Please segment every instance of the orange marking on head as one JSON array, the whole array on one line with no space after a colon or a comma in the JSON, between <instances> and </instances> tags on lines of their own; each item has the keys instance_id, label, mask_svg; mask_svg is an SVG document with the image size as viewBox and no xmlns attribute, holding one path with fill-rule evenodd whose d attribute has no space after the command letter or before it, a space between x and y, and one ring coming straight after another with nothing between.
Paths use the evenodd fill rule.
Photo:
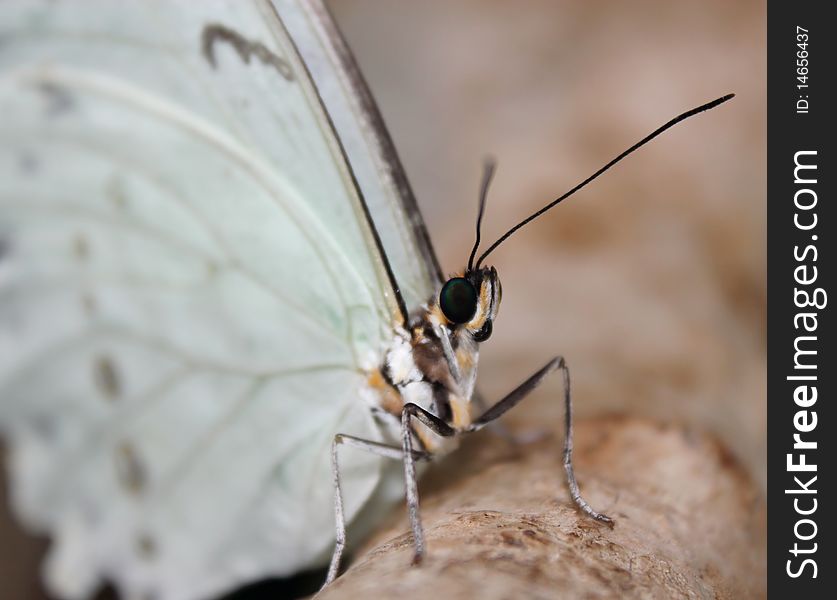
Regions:
<instances>
[{"instance_id":1,"label":"orange marking on head","mask_svg":"<svg viewBox=\"0 0 837 600\"><path fill-rule=\"evenodd\" d=\"M489 315L491 304L491 299L489 290L491 286L484 280L480 287L479 294L479 309L477 313L479 315L477 319L469 323L469 327L478 330L482 328Z\"/></svg>"},{"instance_id":2,"label":"orange marking on head","mask_svg":"<svg viewBox=\"0 0 837 600\"><path fill-rule=\"evenodd\" d=\"M452 324L447 318L442 311L438 301L434 303L429 307L428 314L432 322L434 321L446 327L451 328Z\"/></svg>"}]
</instances>

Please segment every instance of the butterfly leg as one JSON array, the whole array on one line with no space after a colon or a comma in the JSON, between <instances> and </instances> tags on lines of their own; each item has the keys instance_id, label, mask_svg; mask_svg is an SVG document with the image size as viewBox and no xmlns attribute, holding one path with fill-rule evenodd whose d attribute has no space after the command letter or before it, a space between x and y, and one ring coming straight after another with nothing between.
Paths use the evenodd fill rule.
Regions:
<instances>
[{"instance_id":1,"label":"butterfly leg","mask_svg":"<svg viewBox=\"0 0 837 600\"><path fill-rule=\"evenodd\" d=\"M402 461L404 454L401 448L343 434L336 434L332 443L331 455L333 482L335 493L334 504L336 531L336 542L326 579L322 587L325 587L335 579L338 573L346 539L346 531L338 459L338 447L344 445L360 449L376 455ZM412 460L429 460L431 455L420 451L411 451Z\"/></svg>"},{"instance_id":2,"label":"butterfly leg","mask_svg":"<svg viewBox=\"0 0 837 600\"><path fill-rule=\"evenodd\" d=\"M504 422L500 421L494 421L486 426L495 434L499 437L514 445L521 443L517 436L508 428ZM478 390L474 390L471 401L478 411L481 413L485 412L489 406L484 396Z\"/></svg>"},{"instance_id":3,"label":"butterfly leg","mask_svg":"<svg viewBox=\"0 0 837 600\"><path fill-rule=\"evenodd\" d=\"M417 405L412 403L406 403L402 410L402 418L401 427L406 496L409 516L414 537L414 553L413 564L420 563L424 553L424 536L419 511L419 503L413 444L412 418L414 417L436 434L445 437L455 436L458 432L441 419Z\"/></svg>"},{"instance_id":4,"label":"butterfly leg","mask_svg":"<svg viewBox=\"0 0 837 600\"><path fill-rule=\"evenodd\" d=\"M572 400L569 371L564 358L559 356L553 359L513 391L490 408L472 423L467 431L474 431L479 430L505 413L517 404L540 384L549 374L558 369L562 371L564 387L565 435L563 453L563 462L572 499L578 508L594 519L612 525L613 520L607 516L594 510L582 496L575 477L572 460L573 444Z\"/></svg>"}]
</instances>

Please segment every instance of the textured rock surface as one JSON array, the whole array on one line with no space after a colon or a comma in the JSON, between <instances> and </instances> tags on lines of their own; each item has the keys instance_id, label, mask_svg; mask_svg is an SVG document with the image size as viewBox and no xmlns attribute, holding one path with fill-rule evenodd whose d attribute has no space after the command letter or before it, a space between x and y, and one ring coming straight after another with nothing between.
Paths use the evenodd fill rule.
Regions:
<instances>
[{"instance_id":1,"label":"textured rock surface","mask_svg":"<svg viewBox=\"0 0 837 600\"><path fill-rule=\"evenodd\" d=\"M536 222L491 257L503 281L504 301L492 338L481 350L480 389L489 400L500 397L556 353L564 353L571 367L579 417L618 411L682 423L718 434L763 488L766 480L765 339L765 3L710 0L671 3L658 0L583 2L530 0L523 10L515 3L480 0L430 1L335 0L331 3L384 112L446 272L461 268L470 247L481 156L491 152L500 160L483 232L486 241L563 191L677 111L731 90L739 94L733 102L665 136L541 222ZM650 478L633 452L604 456L595 432L578 423L579 475L584 492L620 520L612 532L579 522L585 544L596 534L615 544L641 521L625 508L633 495L644 498L638 515L652 515L646 527L680 527L685 515L694 539L661 537L668 545L685 544L693 555L692 574L705 562L704 580L723 582L744 597L763 594L765 544L737 504L698 499ZM457 511L552 511L574 532L556 447L541 444L523 448L516 463L507 446L487 438L452 457L452 466L432 476L443 489L431 492L434 479L422 482L428 528L449 522ZM4 597L41 600L37 561L45 545L0 519L0 579ZM521 429L560 423L560 378L555 377L506 417ZM554 553L544 572L555 582L544 589L575 591L586 597L615 595L582 591L566 548L549 546ZM394 550L391 576L404 572L426 583L445 547L431 530L430 555L422 571L407 571L408 550ZM515 481L521 490L493 489L486 472L505 486L505 471L523 476L531 460L543 460L542 477ZM728 475L718 480L748 488L733 470L720 469L716 449L697 435L709 462ZM645 558L637 546L630 579L638 581ZM474 479L483 480L482 487L460 497L458 490ZM374 546L408 530L403 520ZM524 499L542 489L543 505ZM432 581L415 596L435 595ZM329 595L350 584L351 572ZM751 546L734 538L753 534Z\"/></svg>"},{"instance_id":2,"label":"textured rock surface","mask_svg":"<svg viewBox=\"0 0 837 600\"><path fill-rule=\"evenodd\" d=\"M610 514L617 522L612 529L581 516L570 505L560 466L560 440L553 437L515 449L487 434L467 445L422 486L428 553L420 567L411 567L412 541L404 512L361 551L346 573L317 597L323 600L350 598L552 598L756 598L765 596L766 508L759 492L724 448L711 438L685 429L633 418L604 418L579 423L576 436L577 469L582 489L593 506Z\"/></svg>"}]
</instances>

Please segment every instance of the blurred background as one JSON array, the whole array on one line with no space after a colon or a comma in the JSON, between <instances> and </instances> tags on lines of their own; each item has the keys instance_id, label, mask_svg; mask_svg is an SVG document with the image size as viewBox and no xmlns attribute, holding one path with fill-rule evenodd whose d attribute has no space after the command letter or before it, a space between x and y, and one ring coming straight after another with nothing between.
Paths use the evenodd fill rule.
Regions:
<instances>
[{"instance_id":1,"label":"blurred background","mask_svg":"<svg viewBox=\"0 0 837 600\"><path fill-rule=\"evenodd\" d=\"M378 101L414 189L445 272L462 269L471 247L482 158L491 153L499 162L482 234L487 242L580 181L630 145L678 113L732 91L738 95L733 101L676 127L544 217L519 232L491 256L504 286L503 304L490 341L482 346L479 387L489 400L500 398L556 354L565 355L572 370L576 413L579 417L613 412L639 414L709 430L719 436L762 487L766 485L766 338L765 5L754 1L550 1L502 2L491 0L423 1L335 0L329 3ZM13 598L42 598L35 574L42 545L20 531L5 515L0 530L0 579ZM525 429L561 423L560 379L555 377L507 417L514 428Z\"/></svg>"},{"instance_id":2,"label":"blurred background","mask_svg":"<svg viewBox=\"0 0 837 600\"><path fill-rule=\"evenodd\" d=\"M729 92L738 94L731 102L677 126L506 242L491 257L503 283L503 302L491 341L481 346L480 388L489 400L501 397L557 353L565 356L571 368L577 414L636 413L685 423L717 433L764 487L766 446L765 331L766 296L765 11L764 2L685 1L593 2L406 1L340 0L330 4L379 103L415 191L445 272L463 268L472 243L482 157L491 153L499 162L483 227L483 239L490 243L515 223L564 192L674 115ZM562 419L557 376L507 417L521 427Z\"/></svg>"}]
</instances>

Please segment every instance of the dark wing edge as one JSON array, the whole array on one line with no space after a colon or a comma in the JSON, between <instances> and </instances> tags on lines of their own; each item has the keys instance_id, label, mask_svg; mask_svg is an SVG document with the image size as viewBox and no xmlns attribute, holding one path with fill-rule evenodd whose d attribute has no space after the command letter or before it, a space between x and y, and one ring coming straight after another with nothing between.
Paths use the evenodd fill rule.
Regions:
<instances>
[{"instance_id":1,"label":"dark wing edge","mask_svg":"<svg viewBox=\"0 0 837 600\"><path fill-rule=\"evenodd\" d=\"M316 102L321 113L337 146L362 210L378 255L393 293L402 326L406 327L409 320L409 312L406 306L398 281L388 257L383 243L363 193L340 135L328 110L320 90L315 79L310 72L294 37L290 32L280 12L271 5L278 22L285 32L285 36L292 46L298 62L305 73L305 77L316 97Z\"/></svg>"},{"instance_id":2,"label":"dark wing edge","mask_svg":"<svg viewBox=\"0 0 837 600\"><path fill-rule=\"evenodd\" d=\"M321 0L305 0L312 13L315 14L323 28L334 54L338 59L357 102L367 120L367 124L374 137L382 164L386 166L395 185L402 205L410 220L410 225L423 258L437 284L441 284L445 279L416 199L383 118L369 87L343 35L338 28L330 11Z\"/></svg>"}]
</instances>

